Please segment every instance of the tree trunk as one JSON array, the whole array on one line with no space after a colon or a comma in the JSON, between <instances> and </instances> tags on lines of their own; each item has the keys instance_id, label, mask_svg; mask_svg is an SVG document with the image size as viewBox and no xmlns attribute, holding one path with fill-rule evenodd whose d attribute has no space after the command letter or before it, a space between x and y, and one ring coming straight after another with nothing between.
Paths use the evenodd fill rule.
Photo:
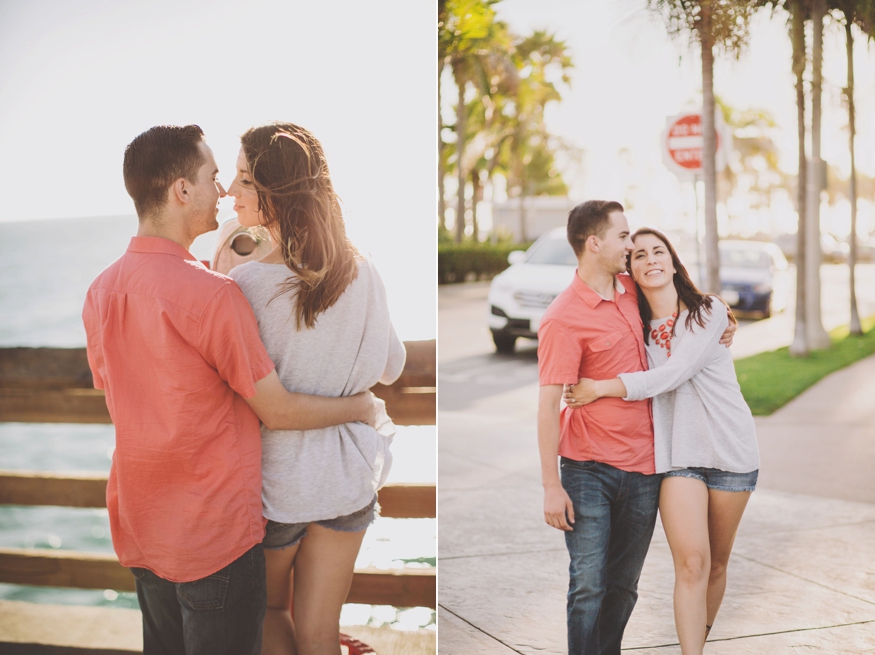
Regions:
<instances>
[{"instance_id":1,"label":"tree trunk","mask_svg":"<svg viewBox=\"0 0 875 655\"><path fill-rule=\"evenodd\" d=\"M457 140L456 146L457 162L456 161L458 182L457 207L455 225L455 243L461 243L465 235L465 195L466 179L463 162L466 122L466 110L464 98L465 92L465 82L458 75L456 81L458 89L457 122L456 128Z\"/></svg>"},{"instance_id":2,"label":"tree trunk","mask_svg":"<svg viewBox=\"0 0 875 655\"><path fill-rule=\"evenodd\" d=\"M715 103L713 88L713 39L711 26L710 3L703 1L699 37L701 46L702 62L703 103L702 115L703 145L702 162L705 191L705 237L706 271L705 292L719 294L721 290L719 271L719 241L716 208L716 194L717 190L716 167Z\"/></svg>"},{"instance_id":3,"label":"tree trunk","mask_svg":"<svg viewBox=\"0 0 875 655\"><path fill-rule=\"evenodd\" d=\"M444 66L444 61L439 59L438 66L437 100L438 110L438 214L439 226L442 231L446 231L445 202L445 177L446 173L443 153L444 151L444 143L442 139L442 132L443 126L441 112L441 76Z\"/></svg>"},{"instance_id":4,"label":"tree trunk","mask_svg":"<svg viewBox=\"0 0 875 655\"><path fill-rule=\"evenodd\" d=\"M791 38L793 50L793 69L796 79L798 153L797 202L798 221L796 263L796 298L794 339L789 349L792 356L807 356L809 352L805 319L806 295L806 228L806 182L807 166L805 144L805 113L804 74L806 62L806 53L804 27L805 16L801 0L796 0L787 6L791 13Z\"/></svg>"},{"instance_id":5,"label":"tree trunk","mask_svg":"<svg viewBox=\"0 0 875 655\"><path fill-rule=\"evenodd\" d=\"M862 330L858 310L855 286L856 282L855 269L857 257L857 239L856 232L857 210L857 198L855 156L855 114L854 93L853 40L851 16L846 16L846 39L848 75L848 80L846 92L848 101L849 139L850 162L851 166L849 185L850 185L851 220L850 227L849 261L850 283L850 326L849 330L851 334L862 335Z\"/></svg>"},{"instance_id":6,"label":"tree trunk","mask_svg":"<svg viewBox=\"0 0 875 655\"><path fill-rule=\"evenodd\" d=\"M823 37L823 23L826 11L826 0L815 0L812 5L813 42L812 53L812 80L811 155L808 169L807 192L806 240L807 244L806 264L806 332L809 350L829 349L831 343L829 336L823 327L821 313L821 291L820 270L822 259L820 224L820 200L825 162L821 158L821 120Z\"/></svg>"},{"instance_id":7,"label":"tree trunk","mask_svg":"<svg viewBox=\"0 0 875 655\"><path fill-rule=\"evenodd\" d=\"M482 198L482 193L483 189L480 179L480 170L475 167L471 172L472 195L471 204L472 228L472 236L475 243L479 243L479 229L477 215L477 204Z\"/></svg>"}]
</instances>

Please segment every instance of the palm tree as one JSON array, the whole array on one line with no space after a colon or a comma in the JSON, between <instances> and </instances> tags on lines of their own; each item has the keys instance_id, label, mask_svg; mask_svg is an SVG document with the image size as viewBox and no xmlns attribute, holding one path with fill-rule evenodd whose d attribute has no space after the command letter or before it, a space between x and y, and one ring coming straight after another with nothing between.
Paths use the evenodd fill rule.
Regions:
<instances>
[{"instance_id":1,"label":"palm tree","mask_svg":"<svg viewBox=\"0 0 875 655\"><path fill-rule=\"evenodd\" d=\"M810 16L813 28L811 103L812 108L811 127L811 155L808 168L807 193L806 240L807 244L806 263L806 335L809 350L825 349L831 346L831 340L822 325L820 271L822 260L820 232L820 197L825 164L821 158L822 72L823 50L823 25L827 7L826 0L810 0Z\"/></svg>"},{"instance_id":2,"label":"palm tree","mask_svg":"<svg viewBox=\"0 0 875 655\"><path fill-rule=\"evenodd\" d=\"M438 148L438 212L439 230L446 231L445 202L445 185L446 165L444 159L443 123L441 112L441 77L446 66L448 39L444 38L444 31L448 18L445 0L439 0L438 7L438 55L437 88Z\"/></svg>"},{"instance_id":3,"label":"palm tree","mask_svg":"<svg viewBox=\"0 0 875 655\"><path fill-rule=\"evenodd\" d=\"M855 157L855 105L854 101L853 26L855 22L863 32L871 36L875 27L875 4L870 0L833 0L832 6L843 14L845 26L848 79L847 86L844 90L848 103L849 145L851 167L849 185L849 192L851 208L851 218L849 264L850 282L850 325L849 330L851 334L862 335L862 330L858 309L856 294L856 279L857 241L856 231L857 225L857 181Z\"/></svg>"},{"instance_id":4,"label":"palm tree","mask_svg":"<svg viewBox=\"0 0 875 655\"><path fill-rule=\"evenodd\" d=\"M793 55L792 66L796 79L798 158L797 195L798 229L797 234L796 269L797 274L796 291L795 325L794 338L789 350L793 356L807 356L809 352L806 319L806 275L807 253L806 204L807 162L805 146L805 110L804 75L806 63L806 54L804 24L807 12L803 0L787 0L784 6L791 14L790 27Z\"/></svg>"},{"instance_id":5,"label":"palm tree","mask_svg":"<svg viewBox=\"0 0 875 655\"><path fill-rule=\"evenodd\" d=\"M546 127L544 116L548 103L561 101L561 94L551 79L559 78L565 85L570 85L570 71L573 65L567 44L546 31L536 31L531 35L515 43L518 65L527 72L520 77L514 99L515 111L513 125L508 133L508 146L511 157L508 167L510 185L520 200L520 216L521 238L523 242L528 240L526 221L525 197L545 190L543 177L551 168L545 162L552 163L554 155L550 150L551 140ZM558 188L567 190L560 177Z\"/></svg>"},{"instance_id":6,"label":"palm tree","mask_svg":"<svg viewBox=\"0 0 875 655\"><path fill-rule=\"evenodd\" d=\"M703 142L703 176L705 184L705 214L706 290L717 294L721 289L719 274L719 255L716 207L717 198L715 108L713 81L714 49L719 46L739 57L748 37L748 23L756 4L754 0L647 0L648 6L662 15L666 19L669 32L674 35L687 34L699 46L701 53L703 99L702 118Z\"/></svg>"},{"instance_id":7,"label":"palm tree","mask_svg":"<svg viewBox=\"0 0 875 655\"><path fill-rule=\"evenodd\" d=\"M446 20L439 24L439 55L444 52L446 61L452 71L458 94L456 109L456 168L458 183L458 191L456 215L456 241L461 242L464 237L466 174L464 159L467 120L465 95L469 85L475 86L481 93L488 94L491 88L491 78L507 67L507 62L512 55L510 38L507 26L496 18L493 6L498 0L445 0Z\"/></svg>"}]
</instances>

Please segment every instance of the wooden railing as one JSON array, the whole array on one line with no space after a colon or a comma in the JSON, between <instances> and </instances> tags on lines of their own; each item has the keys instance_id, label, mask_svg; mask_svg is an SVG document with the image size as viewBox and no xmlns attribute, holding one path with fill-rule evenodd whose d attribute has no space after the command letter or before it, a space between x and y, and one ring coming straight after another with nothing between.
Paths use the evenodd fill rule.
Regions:
<instances>
[{"instance_id":1,"label":"wooden railing","mask_svg":"<svg viewBox=\"0 0 875 655\"><path fill-rule=\"evenodd\" d=\"M92 388L92 380L84 349L30 348L0 348L0 422L111 423L102 392ZM0 582L4 583L133 591L135 587L132 573L118 563L114 555L43 549L0 549ZM33 471L0 471L0 505L51 505L88 508L105 507L106 474L89 473L56 473ZM386 401L388 411L398 425L434 425L436 412L436 341L406 342L408 359L400 379L391 386L379 385L372 391ZM356 570L347 602L436 608L436 578L434 569L405 569L388 571L369 568ZM400 518L434 518L436 514L435 484L389 484L380 491L381 516Z\"/></svg>"}]
</instances>

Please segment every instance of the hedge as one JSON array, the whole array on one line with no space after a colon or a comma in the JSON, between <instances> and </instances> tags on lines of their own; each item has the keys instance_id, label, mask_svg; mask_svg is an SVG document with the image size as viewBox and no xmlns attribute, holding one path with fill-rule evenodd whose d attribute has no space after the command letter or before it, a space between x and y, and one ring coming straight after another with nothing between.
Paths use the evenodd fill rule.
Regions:
<instances>
[{"instance_id":1,"label":"hedge","mask_svg":"<svg viewBox=\"0 0 875 655\"><path fill-rule=\"evenodd\" d=\"M476 244L471 242L461 244L438 244L438 276L439 284L457 283L473 280L485 280L490 279L508 267L508 255L511 251L527 249L530 244L523 244L503 243L494 245L489 243Z\"/></svg>"}]
</instances>

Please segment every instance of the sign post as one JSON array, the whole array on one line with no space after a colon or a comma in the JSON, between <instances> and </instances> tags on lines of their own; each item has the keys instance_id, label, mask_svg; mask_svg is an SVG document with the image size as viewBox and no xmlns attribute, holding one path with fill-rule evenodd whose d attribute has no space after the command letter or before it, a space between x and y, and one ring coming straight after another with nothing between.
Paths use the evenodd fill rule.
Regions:
<instances>
[{"instance_id":1,"label":"sign post","mask_svg":"<svg viewBox=\"0 0 875 655\"><path fill-rule=\"evenodd\" d=\"M704 142L700 112L687 112L668 117L661 139L662 159L667 168L676 174L680 180L691 183L695 200L696 216L697 267L699 272L699 284L703 279L703 274L699 222L698 182L702 179L702 158ZM718 172L725 169L727 143L732 139L718 110L715 114L716 148L716 168Z\"/></svg>"}]
</instances>

